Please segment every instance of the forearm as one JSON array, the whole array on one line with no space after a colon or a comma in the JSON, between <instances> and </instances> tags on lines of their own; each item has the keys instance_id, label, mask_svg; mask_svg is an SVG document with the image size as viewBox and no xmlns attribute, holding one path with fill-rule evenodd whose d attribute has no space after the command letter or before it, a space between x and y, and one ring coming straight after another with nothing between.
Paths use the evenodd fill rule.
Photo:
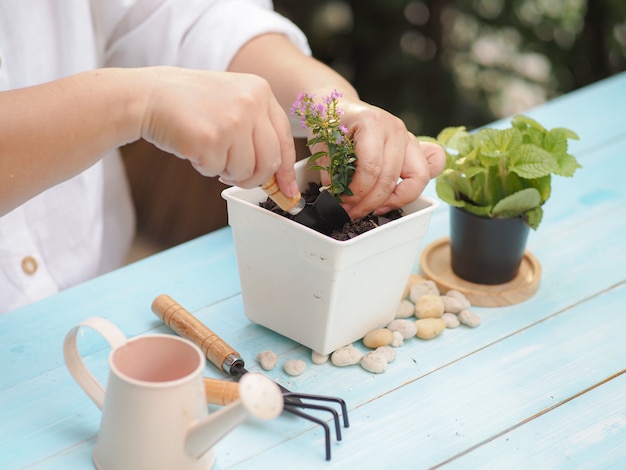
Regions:
<instances>
[{"instance_id":1,"label":"forearm","mask_svg":"<svg viewBox=\"0 0 626 470\"><path fill-rule=\"evenodd\" d=\"M142 108L141 94L134 93L134 69L103 69L83 73L45 84L0 93L0 199L0 217L39 193L79 173L94 164L107 150L139 138Z\"/></svg>"},{"instance_id":2,"label":"forearm","mask_svg":"<svg viewBox=\"0 0 626 470\"><path fill-rule=\"evenodd\" d=\"M270 84L274 93L282 107L288 112L298 93L303 92L315 94L319 97L330 94L335 89L342 93L345 98L358 99L358 94L351 84L333 69L313 58L307 56L295 47L285 36L278 34L266 34L257 37L245 44L234 57L229 66L229 71L245 73L253 73L266 79Z\"/></svg>"}]
</instances>

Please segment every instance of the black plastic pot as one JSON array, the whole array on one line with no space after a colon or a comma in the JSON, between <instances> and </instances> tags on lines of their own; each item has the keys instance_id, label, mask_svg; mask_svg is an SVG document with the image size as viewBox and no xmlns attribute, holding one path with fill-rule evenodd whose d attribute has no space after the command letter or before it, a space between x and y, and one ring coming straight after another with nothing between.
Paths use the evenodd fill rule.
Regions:
<instances>
[{"instance_id":1,"label":"black plastic pot","mask_svg":"<svg viewBox=\"0 0 626 470\"><path fill-rule=\"evenodd\" d=\"M521 217L510 219L495 219L479 217L455 207L450 207L451 261L453 272L458 276L468 281L479 284L494 285L505 283L514 279L518 272L525 249L529 231L529 226L523 222Z\"/></svg>"}]
</instances>

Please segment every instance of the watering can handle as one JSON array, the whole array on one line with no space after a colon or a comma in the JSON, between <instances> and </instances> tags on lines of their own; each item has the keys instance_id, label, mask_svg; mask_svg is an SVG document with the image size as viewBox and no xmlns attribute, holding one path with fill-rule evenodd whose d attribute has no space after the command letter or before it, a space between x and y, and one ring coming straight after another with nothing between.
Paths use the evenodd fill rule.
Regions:
<instances>
[{"instance_id":1,"label":"watering can handle","mask_svg":"<svg viewBox=\"0 0 626 470\"><path fill-rule=\"evenodd\" d=\"M205 377L204 379L205 393L207 403L211 404L224 406L236 401L239 397L239 383L220 379L209 378Z\"/></svg>"},{"instance_id":2,"label":"watering can handle","mask_svg":"<svg viewBox=\"0 0 626 470\"><path fill-rule=\"evenodd\" d=\"M64 354L64 359L69 371L74 379L101 411L103 407L105 394L105 389L89 370L82 359L78 349L77 340L77 336L81 327L88 327L100 333L107 341L112 348L118 347L126 343L126 337L119 328L104 318L94 317L85 320L75 327L70 330L65 337L63 350Z\"/></svg>"}]
</instances>

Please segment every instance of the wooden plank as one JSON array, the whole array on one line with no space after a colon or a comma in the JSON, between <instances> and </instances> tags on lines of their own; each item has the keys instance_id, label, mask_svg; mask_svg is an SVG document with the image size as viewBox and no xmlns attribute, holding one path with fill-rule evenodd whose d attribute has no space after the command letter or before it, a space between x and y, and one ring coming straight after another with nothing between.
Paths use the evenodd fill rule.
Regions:
<instances>
[{"instance_id":1,"label":"wooden plank","mask_svg":"<svg viewBox=\"0 0 626 470\"><path fill-rule=\"evenodd\" d=\"M490 468L505 465L511 468L529 468L533 466L540 468L615 468L619 462L626 462L626 447L623 442L626 428L626 372L621 374L542 415L488 442L476 449L454 460L443 468L462 469L481 467Z\"/></svg>"}]
</instances>

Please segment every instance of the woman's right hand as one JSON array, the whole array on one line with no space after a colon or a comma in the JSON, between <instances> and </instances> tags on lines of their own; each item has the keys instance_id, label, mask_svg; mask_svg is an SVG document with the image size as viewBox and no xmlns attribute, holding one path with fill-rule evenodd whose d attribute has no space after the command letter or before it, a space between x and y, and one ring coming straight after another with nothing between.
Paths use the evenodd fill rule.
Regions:
<instances>
[{"instance_id":1,"label":"woman's right hand","mask_svg":"<svg viewBox=\"0 0 626 470\"><path fill-rule=\"evenodd\" d=\"M274 96L268 83L257 75L223 72L203 71L170 67L152 67L138 70L142 77L141 85L148 93L140 129L141 136L163 150L190 161L196 170L206 176L219 176L224 183L249 188L259 186L275 174L282 191L290 197L298 194L294 171L295 149L288 118Z\"/></svg>"}]
</instances>

